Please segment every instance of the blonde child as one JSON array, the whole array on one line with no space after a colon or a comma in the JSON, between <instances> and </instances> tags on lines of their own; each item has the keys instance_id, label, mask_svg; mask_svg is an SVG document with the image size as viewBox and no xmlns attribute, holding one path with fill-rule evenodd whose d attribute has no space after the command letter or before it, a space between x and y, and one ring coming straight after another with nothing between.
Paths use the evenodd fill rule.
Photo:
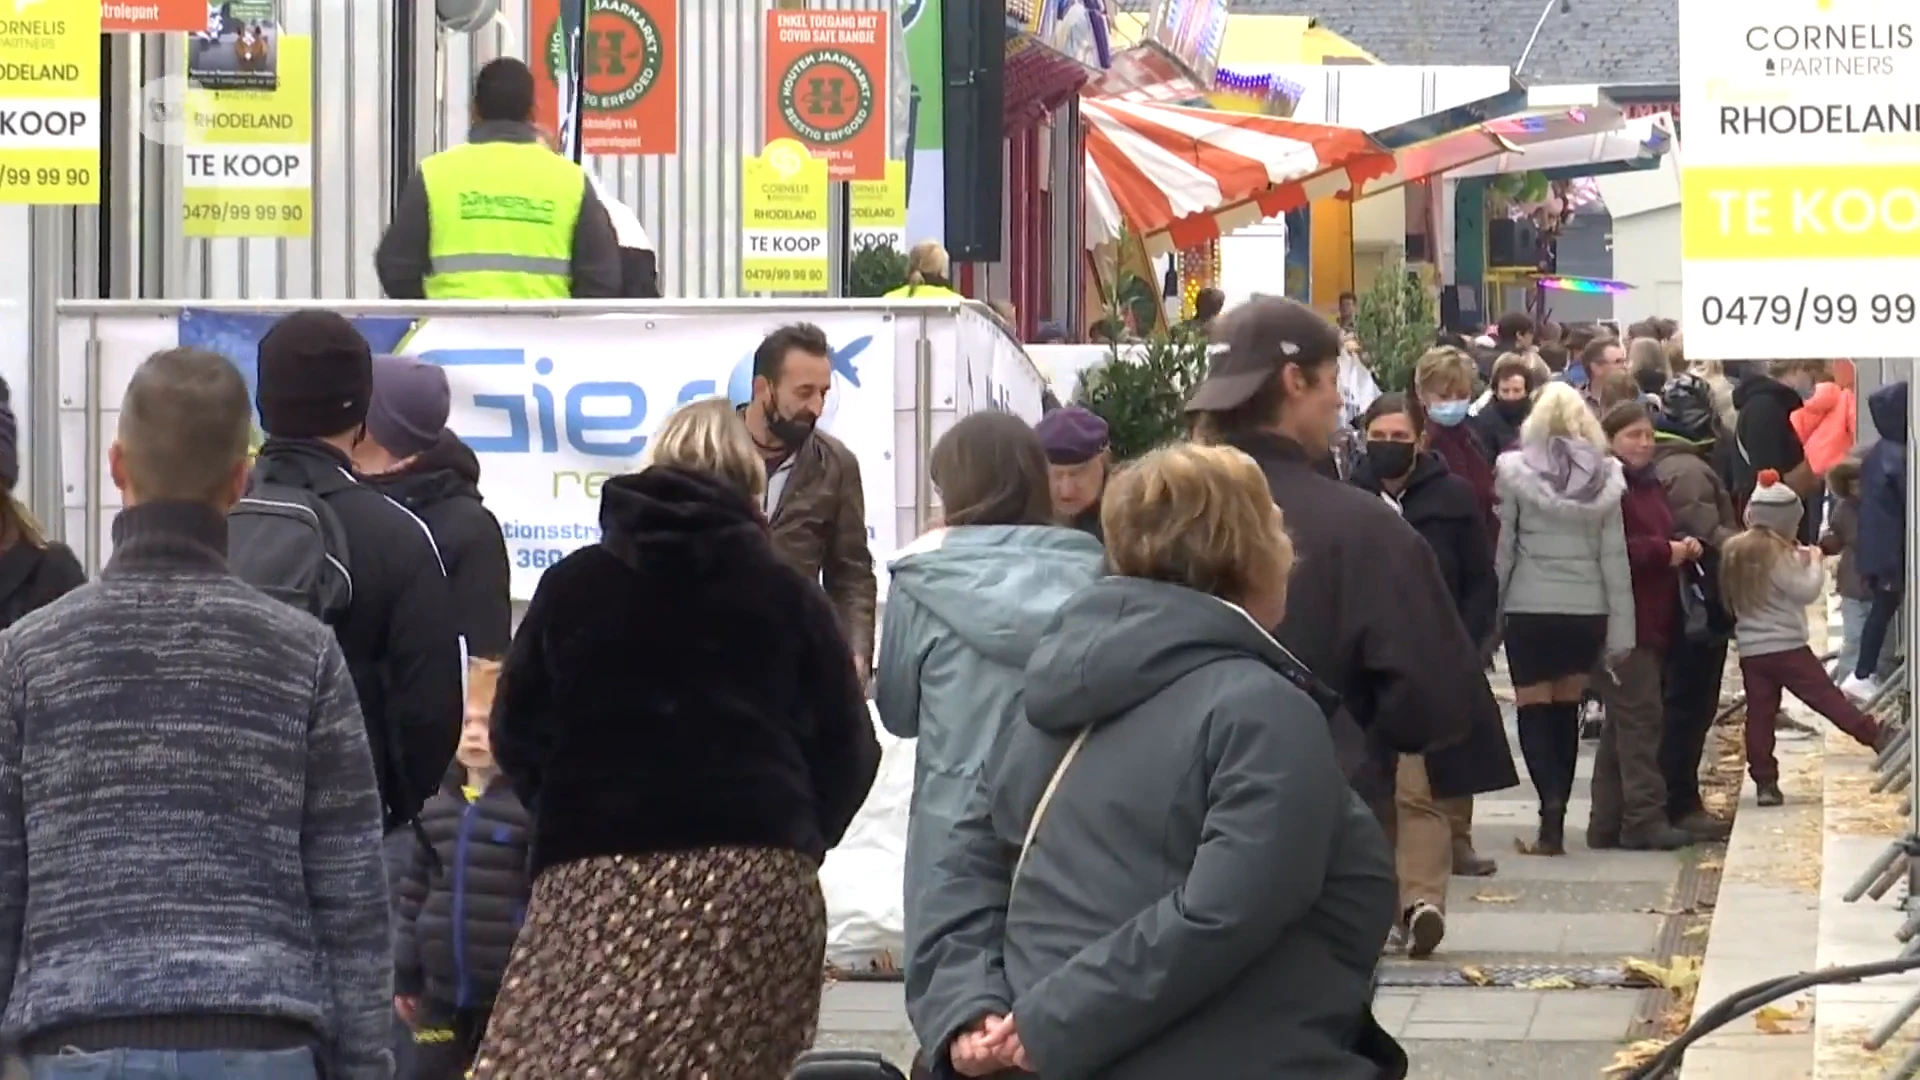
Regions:
<instances>
[{"instance_id":1,"label":"blonde child","mask_svg":"<svg viewBox=\"0 0 1920 1080\"><path fill-rule=\"evenodd\" d=\"M1821 595L1825 573L1819 549L1795 543L1804 507L1800 497L1782 483L1776 470L1762 470L1744 516L1748 529L1725 543L1722 558L1723 595L1737 619L1735 635L1747 697L1746 746L1748 765L1760 806L1778 806L1784 802L1774 750L1775 726L1783 691L1787 691L1865 746L1876 746L1881 734L1877 723L1849 700L1834 683L1809 646L1807 607Z\"/></svg>"},{"instance_id":2,"label":"blonde child","mask_svg":"<svg viewBox=\"0 0 1920 1080\"><path fill-rule=\"evenodd\" d=\"M396 1008L414 1030L414 1080L454 1080L465 1076L479 1047L525 911L530 884L527 877L530 818L494 765L489 738L489 717L501 663L475 659L470 664L465 718L453 768L442 790L427 802L420 816L422 838L401 888L395 976Z\"/></svg>"}]
</instances>

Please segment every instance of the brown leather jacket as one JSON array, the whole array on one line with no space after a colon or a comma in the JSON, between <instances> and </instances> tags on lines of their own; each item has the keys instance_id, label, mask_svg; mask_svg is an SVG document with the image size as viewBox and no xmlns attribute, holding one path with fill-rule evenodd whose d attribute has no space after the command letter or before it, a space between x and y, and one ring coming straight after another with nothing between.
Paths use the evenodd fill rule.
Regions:
<instances>
[{"instance_id":1,"label":"brown leather jacket","mask_svg":"<svg viewBox=\"0 0 1920 1080\"><path fill-rule=\"evenodd\" d=\"M851 648L858 655L871 659L877 588L865 517L863 489L857 459L842 442L818 430L797 450L790 474L769 522L773 543L781 558L806 576L819 579L840 618Z\"/></svg>"}]
</instances>

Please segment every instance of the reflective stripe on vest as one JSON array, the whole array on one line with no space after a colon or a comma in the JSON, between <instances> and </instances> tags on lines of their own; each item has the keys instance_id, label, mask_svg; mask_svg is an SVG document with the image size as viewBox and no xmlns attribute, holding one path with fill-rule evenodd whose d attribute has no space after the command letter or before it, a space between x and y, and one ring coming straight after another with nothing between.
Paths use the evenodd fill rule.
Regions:
<instances>
[{"instance_id":1,"label":"reflective stripe on vest","mask_svg":"<svg viewBox=\"0 0 1920 1080\"><path fill-rule=\"evenodd\" d=\"M490 254L443 255L432 260L430 273L437 274L495 272L565 276L570 274L571 267L570 260L533 256Z\"/></svg>"},{"instance_id":2,"label":"reflective stripe on vest","mask_svg":"<svg viewBox=\"0 0 1920 1080\"><path fill-rule=\"evenodd\" d=\"M421 164L421 174L429 205L429 269L423 285L427 299L549 300L570 298L572 242L587 183L580 167L536 143L484 142L464 144L433 155Z\"/></svg>"}]
</instances>

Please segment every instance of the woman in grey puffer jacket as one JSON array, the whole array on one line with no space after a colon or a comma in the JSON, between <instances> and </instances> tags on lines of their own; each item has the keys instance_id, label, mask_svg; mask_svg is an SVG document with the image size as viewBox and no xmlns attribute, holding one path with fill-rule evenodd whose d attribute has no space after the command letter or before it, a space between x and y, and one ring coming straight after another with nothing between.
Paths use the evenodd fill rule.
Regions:
<instances>
[{"instance_id":1,"label":"woman in grey puffer jacket","mask_svg":"<svg viewBox=\"0 0 1920 1080\"><path fill-rule=\"evenodd\" d=\"M1562 383L1543 386L1520 434L1519 448L1500 455L1495 468L1500 522L1496 562L1509 672L1514 686L1522 754L1540 800L1540 825L1535 854L1564 854L1564 817L1572 793L1579 748L1579 708L1589 675L1601 659L1627 655L1635 644L1634 608L1621 508L1626 483L1619 463L1607 455L1605 434L1577 391Z\"/></svg>"}]
</instances>

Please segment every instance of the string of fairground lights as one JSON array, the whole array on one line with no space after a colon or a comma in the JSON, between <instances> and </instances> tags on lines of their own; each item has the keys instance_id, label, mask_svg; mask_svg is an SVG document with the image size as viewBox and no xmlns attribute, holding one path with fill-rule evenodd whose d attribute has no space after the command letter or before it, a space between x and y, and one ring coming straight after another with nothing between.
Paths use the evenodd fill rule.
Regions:
<instances>
[{"instance_id":1,"label":"string of fairground lights","mask_svg":"<svg viewBox=\"0 0 1920 1080\"><path fill-rule=\"evenodd\" d=\"M1219 244L1217 240L1182 250L1179 254L1180 273L1182 280L1182 312L1185 319L1192 319L1196 313L1197 297L1200 290L1217 283L1221 272Z\"/></svg>"}]
</instances>

